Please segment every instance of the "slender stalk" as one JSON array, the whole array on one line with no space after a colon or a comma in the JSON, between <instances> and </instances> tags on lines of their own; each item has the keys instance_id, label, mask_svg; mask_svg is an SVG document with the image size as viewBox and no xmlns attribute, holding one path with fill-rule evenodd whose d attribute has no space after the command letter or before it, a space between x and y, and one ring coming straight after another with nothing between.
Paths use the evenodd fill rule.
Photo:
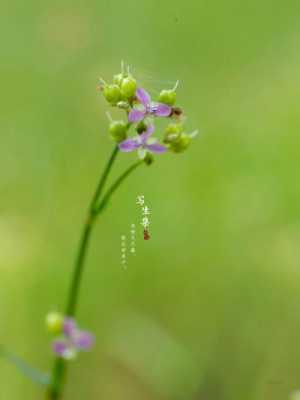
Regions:
<instances>
[{"instance_id":1,"label":"slender stalk","mask_svg":"<svg viewBox=\"0 0 300 400\"><path fill-rule=\"evenodd\" d=\"M99 199L101 195L108 176L115 159L118 152L118 148L117 145L111 156L101 177L95 193L90 204L88 215L84 227L81 239L79 246L77 258L75 264L73 276L68 298L66 310L66 315L71 316L75 316L79 293L80 285L84 268L87 251L93 227L96 221L97 217L108 203L111 196L130 173L134 171L142 162L138 161L126 170L112 185L108 190L99 203ZM66 362L61 358L56 358L52 372L52 378L48 394L48 398L51 400L59 400L61 397L65 379L66 371Z\"/></svg>"},{"instance_id":2,"label":"slender stalk","mask_svg":"<svg viewBox=\"0 0 300 400\"><path fill-rule=\"evenodd\" d=\"M88 215L83 230L75 263L73 275L67 301L66 311L66 315L70 316L74 316L76 312L76 307L83 269L90 236L95 218L95 211L99 198L101 195L110 171L118 153L118 146L115 147L111 155L101 176L95 192L93 196L88 211ZM49 397L51 400L55 400L60 398L64 381L66 370L66 364L62 358L56 358L53 366L51 383L49 390Z\"/></svg>"},{"instance_id":3,"label":"slender stalk","mask_svg":"<svg viewBox=\"0 0 300 400\"><path fill-rule=\"evenodd\" d=\"M140 165L144 162L142 161L138 161L135 163L124 172L114 183L108 190L104 196L103 197L98 207L95 211L96 215L100 214L103 210L109 201L111 196L126 178L128 176Z\"/></svg>"},{"instance_id":4,"label":"slender stalk","mask_svg":"<svg viewBox=\"0 0 300 400\"><path fill-rule=\"evenodd\" d=\"M92 211L96 205L98 200L101 195L103 189L107 179L112 166L114 162L119 151L119 147L116 145L114 149L102 175L93 197L90 207L90 211Z\"/></svg>"},{"instance_id":5,"label":"slender stalk","mask_svg":"<svg viewBox=\"0 0 300 400\"><path fill-rule=\"evenodd\" d=\"M74 316L76 312L76 308L81 278L82 273L90 236L95 218L96 217L95 212L97 205L98 200L101 195L110 171L118 153L118 146L116 146L113 151L101 177L89 207L88 215L85 223L79 247L77 258L75 264L73 277L69 292L66 310L66 316Z\"/></svg>"}]
</instances>

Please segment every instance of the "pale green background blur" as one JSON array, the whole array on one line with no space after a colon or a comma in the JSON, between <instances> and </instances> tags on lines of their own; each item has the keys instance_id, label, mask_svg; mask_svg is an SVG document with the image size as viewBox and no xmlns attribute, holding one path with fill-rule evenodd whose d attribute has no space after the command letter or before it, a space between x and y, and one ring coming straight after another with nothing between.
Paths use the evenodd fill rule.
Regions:
<instances>
[{"instance_id":1,"label":"pale green background blur","mask_svg":"<svg viewBox=\"0 0 300 400\"><path fill-rule=\"evenodd\" d=\"M93 238L82 287L78 318L82 326L95 331L97 342L94 351L80 356L71 368L65 399L152 400L284 400L300 386L300 203L299 165L300 155L300 50L300 0L156 1L41 1L7 1L1 8L0 26L1 46L0 82L1 92L0 117L1 140L0 155L0 342L45 371L51 366L50 339L44 329L44 317L49 310L63 308L79 236L88 203L100 173L113 145L107 134L106 104L96 89L98 76L107 80L118 71L121 58L129 63L140 80L153 94L179 78L178 100L188 115L187 130L199 128L201 134L185 154L158 156L154 166L141 168L126 182L100 220ZM0 400L41 399L45 395L11 366L0 360ZM137 253L135 258L128 256L128 269L121 266L121 234L129 235L130 223L140 223L140 211L135 202L138 194L144 194L151 211L151 241L144 242L137 227ZM115 177L135 159L135 155L121 154L113 171Z\"/></svg>"}]
</instances>

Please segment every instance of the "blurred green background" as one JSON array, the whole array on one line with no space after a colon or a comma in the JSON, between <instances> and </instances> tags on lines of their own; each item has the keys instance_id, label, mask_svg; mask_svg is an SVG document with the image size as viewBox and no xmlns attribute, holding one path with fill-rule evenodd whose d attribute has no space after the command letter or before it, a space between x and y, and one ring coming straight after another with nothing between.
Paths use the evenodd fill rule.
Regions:
<instances>
[{"instance_id":1,"label":"blurred green background","mask_svg":"<svg viewBox=\"0 0 300 400\"><path fill-rule=\"evenodd\" d=\"M108 80L119 71L121 58L129 64L140 81L153 95L179 78L178 100L188 115L187 130L199 129L201 134L185 154L158 156L154 166L141 168L124 184L99 222L93 237L82 287L78 317L81 325L95 332L97 341L94 351L80 356L70 370L65 399L156 400L288 400L292 391L300 387L300 187L298 177L300 153L300 73L300 2L295 0L210 1L206 0L166 1L28 1L5 2L1 7L0 28L1 37L0 186L1 193L0 226L0 342L44 370L49 370L52 360L49 337L44 329L44 317L49 310L63 309L79 236L89 200L113 145L107 134L106 104L96 89L98 76ZM0 360L0 400L41 399L44 395L11 366ZM135 203L138 194L143 194L151 211L151 241L145 242L138 226L135 258L129 255L126 271L121 264L121 234L130 235L130 224L140 222L140 210ZM120 154L111 178L125 169L135 158L135 154Z\"/></svg>"}]
</instances>

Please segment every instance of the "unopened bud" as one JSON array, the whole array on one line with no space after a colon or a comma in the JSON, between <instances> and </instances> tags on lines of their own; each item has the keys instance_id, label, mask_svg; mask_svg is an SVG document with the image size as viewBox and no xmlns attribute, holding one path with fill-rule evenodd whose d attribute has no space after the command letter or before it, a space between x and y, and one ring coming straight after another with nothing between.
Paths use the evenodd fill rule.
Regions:
<instances>
[{"instance_id":1,"label":"unopened bud","mask_svg":"<svg viewBox=\"0 0 300 400\"><path fill-rule=\"evenodd\" d=\"M115 84L110 84L112 85L105 85L103 89L103 94L107 101L113 105L117 104L121 99L121 92L119 86Z\"/></svg>"},{"instance_id":2,"label":"unopened bud","mask_svg":"<svg viewBox=\"0 0 300 400\"><path fill-rule=\"evenodd\" d=\"M175 104L176 100L176 90L179 84L179 81L177 81L173 89L166 90L162 90L160 93L159 98L159 102L172 106Z\"/></svg>"},{"instance_id":3,"label":"unopened bud","mask_svg":"<svg viewBox=\"0 0 300 400\"><path fill-rule=\"evenodd\" d=\"M109 130L111 137L118 143L126 139L127 133L127 124L123 121L119 120L121 121L113 121L110 123Z\"/></svg>"},{"instance_id":4,"label":"unopened bud","mask_svg":"<svg viewBox=\"0 0 300 400\"><path fill-rule=\"evenodd\" d=\"M169 147L170 150L176 153L179 153L185 151L188 147L191 141L191 136L184 133L182 133L173 141L170 142Z\"/></svg>"},{"instance_id":5,"label":"unopened bud","mask_svg":"<svg viewBox=\"0 0 300 400\"><path fill-rule=\"evenodd\" d=\"M159 102L166 104L170 106L172 106L175 104L176 100L176 94L175 90L162 90L160 93L159 98Z\"/></svg>"},{"instance_id":6,"label":"unopened bud","mask_svg":"<svg viewBox=\"0 0 300 400\"><path fill-rule=\"evenodd\" d=\"M57 312L50 312L46 317L46 326L48 331L53 334L59 334L61 333L63 329L64 317L61 313Z\"/></svg>"},{"instance_id":7,"label":"unopened bud","mask_svg":"<svg viewBox=\"0 0 300 400\"><path fill-rule=\"evenodd\" d=\"M167 126L165 130L164 143L171 143L175 141L178 139L183 131L183 128L181 124L177 124L173 123Z\"/></svg>"},{"instance_id":8,"label":"unopened bud","mask_svg":"<svg viewBox=\"0 0 300 400\"><path fill-rule=\"evenodd\" d=\"M135 94L137 88L137 84L135 79L129 76L129 77L124 78L121 84L121 93L124 98L129 99L133 98Z\"/></svg>"}]
</instances>

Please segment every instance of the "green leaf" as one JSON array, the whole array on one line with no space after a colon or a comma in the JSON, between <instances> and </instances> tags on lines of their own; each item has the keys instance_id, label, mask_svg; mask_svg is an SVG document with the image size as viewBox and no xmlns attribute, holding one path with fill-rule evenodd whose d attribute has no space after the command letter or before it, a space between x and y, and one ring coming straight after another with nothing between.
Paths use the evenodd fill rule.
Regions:
<instances>
[{"instance_id":1,"label":"green leaf","mask_svg":"<svg viewBox=\"0 0 300 400\"><path fill-rule=\"evenodd\" d=\"M21 358L5 349L4 347L0 345L0 358L4 359L13 365L25 376L35 383L42 386L48 386L50 382L50 378L49 375L38 370L31 366L25 361Z\"/></svg>"}]
</instances>

